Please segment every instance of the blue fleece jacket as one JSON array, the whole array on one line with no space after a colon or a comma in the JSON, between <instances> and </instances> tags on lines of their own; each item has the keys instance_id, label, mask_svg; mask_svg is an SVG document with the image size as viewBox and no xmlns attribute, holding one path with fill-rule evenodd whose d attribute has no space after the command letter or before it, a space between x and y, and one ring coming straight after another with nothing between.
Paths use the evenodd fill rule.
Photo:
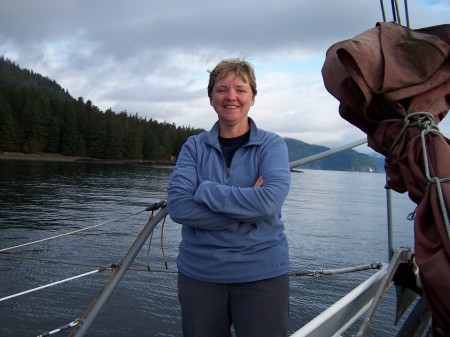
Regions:
<instances>
[{"instance_id":1,"label":"blue fleece jacket","mask_svg":"<svg viewBox=\"0 0 450 337\"><path fill-rule=\"evenodd\" d=\"M286 145L282 138L275 134L257 128L254 122L249 117L250 129L250 137L248 143L236 151L229 168L222 153L218 138L219 127L217 122L210 131L189 138L183 146L169 182L168 193L168 211L172 220L183 225L177 265L180 272L192 278L203 281L225 283L250 282L279 276L288 272L289 268L288 246L281 217L281 209L289 190L290 182L290 172ZM254 183L261 174L264 180L262 187L254 188Z\"/></svg>"}]
</instances>

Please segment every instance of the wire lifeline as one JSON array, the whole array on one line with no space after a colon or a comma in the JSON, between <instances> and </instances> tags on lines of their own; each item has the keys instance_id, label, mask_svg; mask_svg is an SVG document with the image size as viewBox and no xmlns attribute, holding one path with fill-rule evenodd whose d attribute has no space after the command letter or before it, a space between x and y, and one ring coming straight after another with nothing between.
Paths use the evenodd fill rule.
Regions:
<instances>
[{"instance_id":1,"label":"wire lifeline","mask_svg":"<svg viewBox=\"0 0 450 337\"><path fill-rule=\"evenodd\" d=\"M323 269L305 272L298 272L290 274L288 275L293 276L311 276L316 277L322 275L334 275L353 272L368 270L375 269L381 269L383 265L381 262L376 262L378 263L373 263L369 265L363 265L352 267L343 268L335 269Z\"/></svg>"},{"instance_id":2,"label":"wire lifeline","mask_svg":"<svg viewBox=\"0 0 450 337\"><path fill-rule=\"evenodd\" d=\"M31 260L49 263L60 264L81 266L86 267L103 268L102 266L91 264L81 263L69 261L55 260L45 259L33 257L21 256L13 255L8 252L4 252L0 251L0 257L3 257L15 259ZM153 211L157 210L160 208L165 206L165 200L163 200L146 207L145 211L152 211L150 216L149 221L153 219ZM168 269L168 264L165 255L163 245L163 230L165 222L165 217L161 228L161 249L166 271L169 273L171 273ZM141 211L129 216L137 215L143 211ZM142 271L137 269L130 268L129 270ZM147 261L148 271L151 271L149 266ZM121 219L111 220L110 222L116 221ZM157 272L162 272L159 270L151 270ZM107 266L110 267L115 265L113 264ZM153 231L152 230L151 236L153 235ZM147 254L147 260L149 259ZM103 224L110 223L107 222ZM66 233L66 235L70 233ZM150 236L150 242L151 238Z\"/></svg>"},{"instance_id":3,"label":"wire lifeline","mask_svg":"<svg viewBox=\"0 0 450 337\"><path fill-rule=\"evenodd\" d=\"M111 264L105 267L100 268L96 270L78 275L65 279L41 286L11 295L0 299L0 302L20 296L33 292L40 290L56 285L67 282L72 280L91 275L96 273L101 272L107 269L111 269L115 270L119 268L126 256L117 264ZM160 202L153 204L149 206L143 211L138 212L132 215L138 214L145 211L152 210L152 213L147 222L147 225L153 218L153 211L165 206L166 204L165 200ZM118 219L100 224L90 227L90 228L94 227L115 221L120 220ZM70 233L66 233L62 235L67 235ZM125 216L121 219L126 218Z\"/></svg>"},{"instance_id":4,"label":"wire lifeline","mask_svg":"<svg viewBox=\"0 0 450 337\"><path fill-rule=\"evenodd\" d=\"M88 267L95 268L102 268L102 266L98 264L82 263L71 261L56 260L50 259L45 259L37 257L27 256L17 255L13 253L6 252L2 253L0 251L0 257L2 257L12 259L28 260L41 262L57 264L76 266Z\"/></svg>"},{"instance_id":5,"label":"wire lifeline","mask_svg":"<svg viewBox=\"0 0 450 337\"><path fill-rule=\"evenodd\" d=\"M312 276L316 277L317 276L327 276L346 273L364 271L374 269L378 269L382 268L383 264L384 263L379 262L373 263L368 265L364 265L349 267L333 269L320 269L311 271L289 272L289 276L295 277ZM176 274L179 272L173 268L173 270L167 269L154 269L148 270L148 268L128 268L128 271L141 272L163 273L172 274Z\"/></svg>"},{"instance_id":6,"label":"wire lifeline","mask_svg":"<svg viewBox=\"0 0 450 337\"><path fill-rule=\"evenodd\" d=\"M105 267L92 271L78 275L68 278L44 285L31 289L18 293L2 298L0 298L0 302L8 300L17 297L33 292L47 288L56 285L70 281L76 279L91 275L96 273L101 272L107 269L112 265Z\"/></svg>"},{"instance_id":7,"label":"wire lifeline","mask_svg":"<svg viewBox=\"0 0 450 337\"><path fill-rule=\"evenodd\" d=\"M134 216L146 211L151 207L155 205L153 205L148 207L144 210L142 210L133 214L122 217L88 227L61 234L46 238L37 240L30 242L10 247L6 248L0 249L0 252L2 252L10 250L27 246L47 241L65 236L88 230L94 228L115 222Z\"/></svg>"},{"instance_id":8,"label":"wire lifeline","mask_svg":"<svg viewBox=\"0 0 450 337\"><path fill-rule=\"evenodd\" d=\"M55 329L47 332L45 332L37 336L38 337L46 337L53 334L66 330L74 326L78 323L79 319L80 318L78 318L73 321L69 323Z\"/></svg>"},{"instance_id":9,"label":"wire lifeline","mask_svg":"<svg viewBox=\"0 0 450 337\"><path fill-rule=\"evenodd\" d=\"M38 261L58 264L73 265L87 267L99 267L98 265L77 263L76 262L57 260L51 260L29 257L25 257L2 253L0 253L0 257L4 257L16 259L21 259L34 260ZM147 263L147 268L128 268L127 270L131 272L146 272L157 273L176 274L179 272L175 269L168 269L168 265L164 269L160 269L150 268ZM293 272L289 273L289 276L308 276L329 275L333 275L323 269L319 269L321 270ZM339 269L330 269L333 270L343 271L347 269L354 269L352 271L358 271L372 269L378 269L380 263L374 263L363 268L359 267L351 267Z\"/></svg>"}]
</instances>

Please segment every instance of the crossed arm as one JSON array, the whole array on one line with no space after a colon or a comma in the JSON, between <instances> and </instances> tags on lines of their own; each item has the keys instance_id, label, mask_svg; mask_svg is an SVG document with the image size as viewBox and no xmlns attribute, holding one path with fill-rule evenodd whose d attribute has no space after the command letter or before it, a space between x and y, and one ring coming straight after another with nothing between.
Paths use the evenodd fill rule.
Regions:
<instances>
[{"instance_id":1,"label":"crossed arm","mask_svg":"<svg viewBox=\"0 0 450 337\"><path fill-rule=\"evenodd\" d=\"M261 161L259 168L260 174L252 186L248 187L231 186L208 180L198 182L197 159L195 155L194 147L187 144L181 153L176 167L169 183L168 196L169 214L174 221L186 225L200 229L215 230L223 230L227 229L234 230L243 222L254 222L272 215L280 210L288 192L290 181L287 153L282 143L275 144L273 149L267 153Z\"/></svg>"}]
</instances>

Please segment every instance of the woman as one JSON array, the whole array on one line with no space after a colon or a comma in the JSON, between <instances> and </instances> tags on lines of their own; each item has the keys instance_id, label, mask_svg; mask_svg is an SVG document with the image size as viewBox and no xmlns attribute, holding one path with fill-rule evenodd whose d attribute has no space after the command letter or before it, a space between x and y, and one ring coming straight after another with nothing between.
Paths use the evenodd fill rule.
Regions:
<instances>
[{"instance_id":1,"label":"woman","mask_svg":"<svg viewBox=\"0 0 450 337\"><path fill-rule=\"evenodd\" d=\"M168 210L173 221L182 224L182 238L177 259L178 272L178 292L182 313L182 328L184 337L229 337L232 324L238 337L286 336L289 307L289 286L288 273L289 267L288 246L281 217L281 209L290 187L290 172L286 145L282 138L274 134L257 128L254 122L248 115L250 107L254 105L257 92L255 75L252 65L241 59L222 60L210 73L208 92L210 103L218 115L218 120L210 131L189 138L183 146L169 182L168 193Z\"/></svg>"}]
</instances>

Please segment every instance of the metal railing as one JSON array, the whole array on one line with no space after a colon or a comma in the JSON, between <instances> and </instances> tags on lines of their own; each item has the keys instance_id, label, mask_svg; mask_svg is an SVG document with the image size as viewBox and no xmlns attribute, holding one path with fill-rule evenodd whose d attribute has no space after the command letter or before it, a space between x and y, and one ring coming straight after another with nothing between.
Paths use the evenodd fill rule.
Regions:
<instances>
[{"instance_id":1,"label":"metal railing","mask_svg":"<svg viewBox=\"0 0 450 337\"><path fill-rule=\"evenodd\" d=\"M106 282L98 297L94 299L90 306L69 335L70 336L79 337L84 336L99 312L118 284L132 263L158 223L165 218L168 214L167 206L165 201L162 201L151 206L150 210L154 210L161 209L153 218L153 214L129 249L119 264L114 270Z\"/></svg>"}]
</instances>

